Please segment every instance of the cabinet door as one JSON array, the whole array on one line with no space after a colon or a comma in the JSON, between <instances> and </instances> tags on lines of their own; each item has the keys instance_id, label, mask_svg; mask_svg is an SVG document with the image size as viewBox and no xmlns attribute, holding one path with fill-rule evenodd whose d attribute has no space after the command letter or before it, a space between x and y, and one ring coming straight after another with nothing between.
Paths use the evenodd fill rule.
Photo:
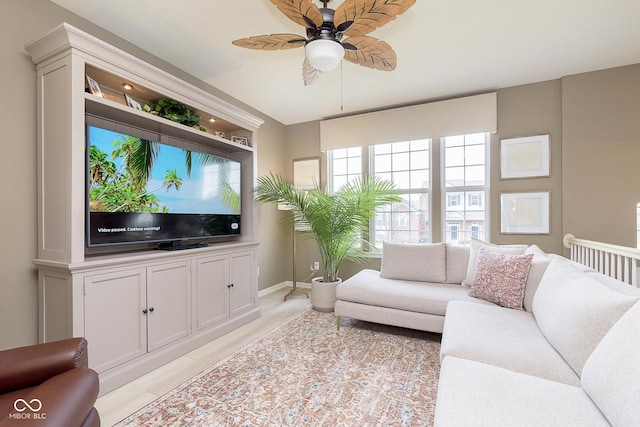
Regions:
<instances>
[{"instance_id":1,"label":"cabinet door","mask_svg":"<svg viewBox=\"0 0 640 427\"><path fill-rule=\"evenodd\" d=\"M201 329L225 319L229 317L229 291L228 256L222 255L198 259L196 262L196 306L197 329Z\"/></svg>"},{"instance_id":2,"label":"cabinet door","mask_svg":"<svg viewBox=\"0 0 640 427\"><path fill-rule=\"evenodd\" d=\"M87 276L84 280L84 303L85 337L88 342L89 366L98 372L101 372L144 354L147 350L146 319L141 312L146 306L146 280L144 268L136 268L117 272Z\"/></svg>"},{"instance_id":3,"label":"cabinet door","mask_svg":"<svg viewBox=\"0 0 640 427\"><path fill-rule=\"evenodd\" d=\"M230 315L233 316L255 305L255 277L256 271L253 251L230 254L230 284L231 286L229 295L230 311Z\"/></svg>"},{"instance_id":4,"label":"cabinet door","mask_svg":"<svg viewBox=\"0 0 640 427\"><path fill-rule=\"evenodd\" d=\"M147 269L147 302L146 313L148 324L148 352L188 335L191 333L191 308L190 261L182 261L173 263L149 267Z\"/></svg>"}]
</instances>

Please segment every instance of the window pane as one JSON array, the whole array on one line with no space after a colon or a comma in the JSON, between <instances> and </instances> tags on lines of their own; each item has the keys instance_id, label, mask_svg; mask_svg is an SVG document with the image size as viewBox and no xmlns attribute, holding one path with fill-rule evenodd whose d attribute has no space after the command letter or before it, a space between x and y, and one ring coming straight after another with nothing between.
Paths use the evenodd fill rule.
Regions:
<instances>
[{"instance_id":1,"label":"window pane","mask_svg":"<svg viewBox=\"0 0 640 427\"><path fill-rule=\"evenodd\" d=\"M347 149L337 149L332 151L333 158L335 159L347 157Z\"/></svg>"},{"instance_id":2,"label":"window pane","mask_svg":"<svg viewBox=\"0 0 640 427\"><path fill-rule=\"evenodd\" d=\"M429 211L428 212L429 201L429 196L427 192L419 193L404 194L402 202L387 206L378 210L375 222L375 233L374 240L376 248L382 248L382 241L401 242L430 242Z\"/></svg>"},{"instance_id":3,"label":"window pane","mask_svg":"<svg viewBox=\"0 0 640 427\"><path fill-rule=\"evenodd\" d=\"M392 151L395 153L402 152L406 152L410 150L410 142L408 141L404 141L402 142L396 142L391 144L392 146Z\"/></svg>"},{"instance_id":4,"label":"window pane","mask_svg":"<svg viewBox=\"0 0 640 427\"><path fill-rule=\"evenodd\" d=\"M445 167L461 166L465 164L465 152L464 147L455 147L453 148L447 148L445 154L446 158Z\"/></svg>"},{"instance_id":5,"label":"window pane","mask_svg":"<svg viewBox=\"0 0 640 427\"><path fill-rule=\"evenodd\" d=\"M418 189L429 188L430 182L430 169L422 169L420 170L414 170L410 172L411 185L410 186L411 189Z\"/></svg>"},{"instance_id":6,"label":"window pane","mask_svg":"<svg viewBox=\"0 0 640 427\"><path fill-rule=\"evenodd\" d=\"M340 159L334 159L333 164L333 171L335 175L343 175L347 174L348 169L347 168L347 160L346 158L342 158Z\"/></svg>"},{"instance_id":7,"label":"window pane","mask_svg":"<svg viewBox=\"0 0 640 427\"><path fill-rule=\"evenodd\" d=\"M394 171L405 170L410 170L410 156L408 152L404 153L393 154L392 162Z\"/></svg>"},{"instance_id":8,"label":"window pane","mask_svg":"<svg viewBox=\"0 0 640 427\"><path fill-rule=\"evenodd\" d=\"M361 174L362 170L362 161L360 157L350 157L348 160L348 171L349 175L360 174Z\"/></svg>"},{"instance_id":9,"label":"window pane","mask_svg":"<svg viewBox=\"0 0 640 427\"><path fill-rule=\"evenodd\" d=\"M480 166L470 166L466 168L466 176L465 183L467 186L471 186L484 185L485 181L485 169L484 164Z\"/></svg>"},{"instance_id":10,"label":"window pane","mask_svg":"<svg viewBox=\"0 0 640 427\"><path fill-rule=\"evenodd\" d=\"M411 168L414 169L422 168L426 169L430 167L429 156L429 151L423 150L425 151L420 151L412 152L410 159Z\"/></svg>"},{"instance_id":11,"label":"window pane","mask_svg":"<svg viewBox=\"0 0 640 427\"><path fill-rule=\"evenodd\" d=\"M465 150L465 163L468 165L472 165L485 164L485 149L484 145L478 146L480 145L474 145L472 146L467 146Z\"/></svg>"},{"instance_id":12,"label":"window pane","mask_svg":"<svg viewBox=\"0 0 640 427\"><path fill-rule=\"evenodd\" d=\"M394 183L397 187L399 189L409 189L410 187L410 174L407 170L403 172L395 172L392 174Z\"/></svg>"},{"instance_id":13,"label":"window pane","mask_svg":"<svg viewBox=\"0 0 640 427\"><path fill-rule=\"evenodd\" d=\"M387 172L392 170L391 157L390 153L389 155L376 155L374 160L375 164L374 166L377 173L382 172Z\"/></svg>"},{"instance_id":14,"label":"window pane","mask_svg":"<svg viewBox=\"0 0 640 427\"><path fill-rule=\"evenodd\" d=\"M410 142L410 147L412 151L421 150L428 150L430 141L429 139L425 139L423 140L415 140Z\"/></svg>"},{"instance_id":15,"label":"window pane","mask_svg":"<svg viewBox=\"0 0 640 427\"><path fill-rule=\"evenodd\" d=\"M445 169L445 178L446 186L449 187L460 186L464 185L464 167L453 167Z\"/></svg>"}]
</instances>

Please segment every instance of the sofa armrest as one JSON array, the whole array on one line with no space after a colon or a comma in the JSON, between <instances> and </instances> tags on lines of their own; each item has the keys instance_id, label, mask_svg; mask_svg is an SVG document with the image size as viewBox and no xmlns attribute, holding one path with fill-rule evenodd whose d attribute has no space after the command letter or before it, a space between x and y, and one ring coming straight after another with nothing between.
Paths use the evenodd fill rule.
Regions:
<instances>
[{"instance_id":1,"label":"sofa armrest","mask_svg":"<svg viewBox=\"0 0 640 427\"><path fill-rule=\"evenodd\" d=\"M0 351L0 393L4 393L38 385L51 378L70 369L88 366L87 341L83 338L72 338L64 340Z\"/></svg>"},{"instance_id":2,"label":"sofa armrest","mask_svg":"<svg viewBox=\"0 0 640 427\"><path fill-rule=\"evenodd\" d=\"M52 427L66 427L81 426L94 407L99 392L99 382L97 373L89 368L75 368L67 371L53 377L32 390L23 401L32 402L36 398L42 405L32 414L38 414L40 420L32 416L28 418L10 418L12 411L0 420L0 427L25 427L33 425ZM24 413L32 415L25 411Z\"/></svg>"}]
</instances>

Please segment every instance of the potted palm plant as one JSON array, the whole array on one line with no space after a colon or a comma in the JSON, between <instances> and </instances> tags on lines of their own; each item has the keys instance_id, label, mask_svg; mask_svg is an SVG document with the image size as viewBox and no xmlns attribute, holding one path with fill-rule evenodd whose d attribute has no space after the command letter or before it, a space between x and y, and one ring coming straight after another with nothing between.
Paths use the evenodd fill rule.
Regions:
<instances>
[{"instance_id":1,"label":"potted palm plant","mask_svg":"<svg viewBox=\"0 0 640 427\"><path fill-rule=\"evenodd\" d=\"M343 186L332 195L326 190L321 190L317 184L315 188L310 190L298 189L286 181L282 176L270 174L258 178L253 193L256 201L260 203L285 203L292 207L294 215L283 220L283 225L291 225L290 221L295 221L298 226L296 233L300 238L312 238L316 240L320 253L323 276L312 279L311 301L313 308L319 311L333 311L335 300L335 288L341 281L338 275L340 265L343 260L361 261L366 258L366 254L358 243L363 243L362 232L379 207L402 200L391 182L368 176L361 177Z\"/></svg>"}]
</instances>

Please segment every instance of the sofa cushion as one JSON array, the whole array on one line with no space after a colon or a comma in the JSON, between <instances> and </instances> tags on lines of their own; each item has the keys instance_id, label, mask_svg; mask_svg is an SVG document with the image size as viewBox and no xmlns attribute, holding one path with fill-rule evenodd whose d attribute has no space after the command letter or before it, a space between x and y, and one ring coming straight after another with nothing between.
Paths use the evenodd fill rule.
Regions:
<instances>
[{"instance_id":1,"label":"sofa cushion","mask_svg":"<svg viewBox=\"0 0 640 427\"><path fill-rule=\"evenodd\" d=\"M436 427L515 426L547 427L552 426L608 426L607 421L581 388L507 370L491 365L448 356L442 363L438 387L434 424Z\"/></svg>"},{"instance_id":2,"label":"sofa cushion","mask_svg":"<svg viewBox=\"0 0 640 427\"><path fill-rule=\"evenodd\" d=\"M501 254L481 249L478 255L475 274L469 294L470 296L483 299L507 308L522 310L526 281L534 254L521 255Z\"/></svg>"},{"instance_id":3,"label":"sofa cushion","mask_svg":"<svg viewBox=\"0 0 640 427\"><path fill-rule=\"evenodd\" d=\"M597 346L585 364L582 375L582 387L604 414L612 425L621 426L637 425L640 418L640 406L637 401L640 394L640 364L638 360L640 348L640 306L637 302L632 308L627 311L609 331Z\"/></svg>"},{"instance_id":4,"label":"sofa cushion","mask_svg":"<svg viewBox=\"0 0 640 427\"><path fill-rule=\"evenodd\" d=\"M380 272L380 276L384 278L403 280L442 283L446 281L446 256L445 251L446 247L445 243L425 244L403 244L387 242L383 242L383 252Z\"/></svg>"},{"instance_id":5,"label":"sofa cushion","mask_svg":"<svg viewBox=\"0 0 640 427\"><path fill-rule=\"evenodd\" d=\"M454 245L446 242L446 283L456 284L460 284L465 280L470 254L470 246Z\"/></svg>"},{"instance_id":6,"label":"sofa cushion","mask_svg":"<svg viewBox=\"0 0 640 427\"><path fill-rule=\"evenodd\" d=\"M532 254L534 255L529 273L527 277L523 305L525 310L532 311L533 298L541 280L551 260L537 245L531 245L525 252L525 254Z\"/></svg>"},{"instance_id":7,"label":"sofa cushion","mask_svg":"<svg viewBox=\"0 0 640 427\"><path fill-rule=\"evenodd\" d=\"M468 288L453 284L406 281L384 278L380 277L380 272L365 268L336 287L337 299L376 306L380 306L416 312L434 314L444 316L448 301L456 299L479 302L486 304L491 303L468 296Z\"/></svg>"},{"instance_id":8,"label":"sofa cushion","mask_svg":"<svg viewBox=\"0 0 640 427\"><path fill-rule=\"evenodd\" d=\"M548 342L537 326L534 316L529 312L508 309L492 305L483 305L462 301L451 301L448 306L444 324L441 346L441 359L451 356L487 363L510 370L572 385L579 385L579 378L562 357Z\"/></svg>"},{"instance_id":9,"label":"sofa cushion","mask_svg":"<svg viewBox=\"0 0 640 427\"><path fill-rule=\"evenodd\" d=\"M632 296L618 291L581 271L573 265L560 258L553 258L541 281L533 301L533 312L540 328L547 339L564 358L579 376L581 374L584 363L603 337L620 317L638 300L638 296Z\"/></svg>"},{"instance_id":10,"label":"sofa cushion","mask_svg":"<svg viewBox=\"0 0 640 427\"><path fill-rule=\"evenodd\" d=\"M470 245L470 254L465 278L461 285L470 287L474 277L475 273L477 258L480 249L484 248L498 253L516 254L518 255L524 253L528 246L526 245L497 245L482 241L478 239L472 238Z\"/></svg>"}]
</instances>

